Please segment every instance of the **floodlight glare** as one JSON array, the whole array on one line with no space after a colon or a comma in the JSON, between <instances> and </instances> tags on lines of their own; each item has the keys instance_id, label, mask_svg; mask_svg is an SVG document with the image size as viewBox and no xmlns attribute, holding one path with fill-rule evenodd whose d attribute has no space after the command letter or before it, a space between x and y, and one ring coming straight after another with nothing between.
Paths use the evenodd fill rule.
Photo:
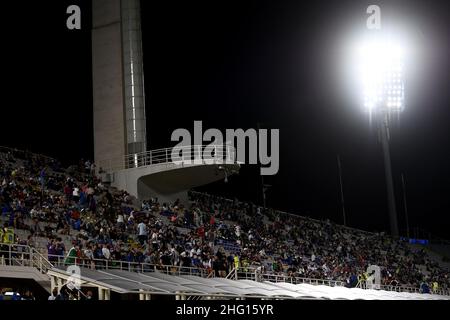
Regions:
<instances>
[{"instance_id":1,"label":"floodlight glare","mask_svg":"<svg viewBox=\"0 0 450 320\"><path fill-rule=\"evenodd\" d=\"M364 110L371 113L375 111L399 112L403 111L404 103L404 81L403 76L404 54L403 49L400 45L387 41L374 41L363 44L358 51L358 64L363 92ZM396 103L389 102L396 99Z\"/></svg>"}]
</instances>

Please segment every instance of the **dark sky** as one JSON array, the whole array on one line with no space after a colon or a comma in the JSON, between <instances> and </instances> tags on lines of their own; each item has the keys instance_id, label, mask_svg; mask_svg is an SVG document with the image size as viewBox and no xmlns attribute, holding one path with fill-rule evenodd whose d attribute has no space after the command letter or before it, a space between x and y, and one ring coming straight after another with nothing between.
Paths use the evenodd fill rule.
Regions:
<instances>
[{"instance_id":1,"label":"dark sky","mask_svg":"<svg viewBox=\"0 0 450 320\"><path fill-rule=\"evenodd\" d=\"M171 146L170 135L175 128L192 128L194 120L202 120L205 128L255 128L258 122L269 128L280 128L280 171L276 176L266 177L266 183L273 185L267 194L269 206L295 213L342 222L339 200L339 190L336 154L341 155L348 225L369 230L385 230L388 225L383 160L375 129L360 110L344 75L348 44L354 35L365 29L366 9L369 4L380 4L383 24L397 27L411 39L411 61L406 85L407 109L392 125L391 151L400 228L405 228L400 174L404 172L407 182L406 189L411 228L418 227L450 239L450 174L449 169L450 121L450 8L446 1L278 1L143 1L142 8L149 149ZM1 133L0 144L46 153L68 162L93 156L90 25L90 1L48 1L4 2L1 23L3 64ZM239 176L231 178L229 184L219 183L203 189L261 203L259 168L244 165ZM81 31L68 31L65 25L67 5L81 5L83 27Z\"/></svg>"}]
</instances>

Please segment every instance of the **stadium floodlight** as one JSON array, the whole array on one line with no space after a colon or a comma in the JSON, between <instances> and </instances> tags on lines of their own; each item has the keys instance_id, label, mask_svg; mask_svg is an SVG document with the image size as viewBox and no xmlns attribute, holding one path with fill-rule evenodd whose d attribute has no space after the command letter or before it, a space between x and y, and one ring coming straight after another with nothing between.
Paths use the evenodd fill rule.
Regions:
<instances>
[{"instance_id":1,"label":"stadium floodlight","mask_svg":"<svg viewBox=\"0 0 450 320\"><path fill-rule=\"evenodd\" d=\"M404 87L404 51L401 45L390 41L384 41L375 39L360 46L358 50L359 68L362 89L363 109L369 113L402 112L405 106Z\"/></svg>"},{"instance_id":2,"label":"stadium floodlight","mask_svg":"<svg viewBox=\"0 0 450 320\"><path fill-rule=\"evenodd\" d=\"M399 235L391 164L389 145L389 115L393 113L399 113L403 111L405 106L404 63L405 54L403 48L399 43L378 35L358 47L358 67L360 78L360 82L362 93L362 105L364 110L370 114L370 118L374 115L377 119L380 141L382 146L384 158L386 183L391 234L396 237Z\"/></svg>"}]
</instances>

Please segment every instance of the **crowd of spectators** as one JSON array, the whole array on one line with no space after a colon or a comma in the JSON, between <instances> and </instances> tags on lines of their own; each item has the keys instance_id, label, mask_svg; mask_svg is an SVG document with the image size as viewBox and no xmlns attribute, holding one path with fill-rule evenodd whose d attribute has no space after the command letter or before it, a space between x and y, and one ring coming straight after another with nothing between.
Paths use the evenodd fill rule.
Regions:
<instances>
[{"instance_id":1,"label":"crowd of spectators","mask_svg":"<svg viewBox=\"0 0 450 320\"><path fill-rule=\"evenodd\" d=\"M418 287L425 283L436 290L438 287L446 289L450 287L449 272L427 256L425 249L413 251L406 241L391 238L382 233L370 233L337 225L328 220L319 221L300 216L292 215L272 210L264 210L253 205L203 194L192 194L191 198L194 202L197 209L206 214L202 218L207 221L210 216L222 220L234 221L233 227L226 232L226 238L239 244L241 248L240 259L255 265L262 265L267 271L278 274L286 274L293 277L334 280L346 282L350 285L369 276L366 271L369 265L378 265L381 270L381 285L400 285Z\"/></svg>"},{"instance_id":2,"label":"crowd of spectators","mask_svg":"<svg viewBox=\"0 0 450 320\"><path fill-rule=\"evenodd\" d=\"M5 228L28 230L30 235L25 239L13 239L14 242L34 246L36 237L48 238L47 250L49 262L70 264L83 262L96 268L103 267L105 263L116 264L123 262L151 265L161 268L178 268L186 271L212 273L224 277L234 269L243 272L257 271L295 278L323 279L346 282L349 287L368 276L366 270L369 265L380 266L382 284L420 287L425 283L435 290L439 288L450 289L449 272L428 257L425 250L414 250L404 241L392 238L381 233L370 233L341 226L329 221L319 221L300 216L292 215L269 209L265 210L252 204L194 192L190 193L190 203L184 204L178 200L171 204L161 203L156 199L149 199L140 203L126 192L105 186L95 175L95 164L82 160L78 165L65 169L56 160L20 151L0 152L0 202ZM72 240L68 248L64 242L68 236Z\"/></svg>"}]
</instances>

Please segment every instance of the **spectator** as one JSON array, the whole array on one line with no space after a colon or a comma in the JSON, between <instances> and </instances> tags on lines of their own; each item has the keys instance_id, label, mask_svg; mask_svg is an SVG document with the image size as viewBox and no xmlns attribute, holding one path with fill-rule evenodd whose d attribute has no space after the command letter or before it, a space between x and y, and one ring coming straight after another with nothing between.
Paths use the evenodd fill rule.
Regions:
<instances>
[{"instance_id":1,"label":"spectator","mask_svg":"<svg viewBox=\"0 0 450 320\"><path fill-rule=\"evenodd\" d=\"M58 288L53 288L52 293L48 298L48 300L56 300L56 298L58 295Z\"/></svg>"},{"instance_id":2,"label":"spectator","mask_svg":"<svg viewBox=\"0 0 450 320\"><path fill-rule=\"evenodd\" d=\"M78 256L78 246L74 245L73 245L71 249L69 251L67 256L65 260L65 264L68 265L75 264L76 260L76 259Z\"/></svg>"},{"instance_id":3,"label":"spectator","mask_svg":"<svg viewBox=\"0 0 450 320\"><path fill-rule=\"evenodd\" d=\"M107 245L105 244L104 243L102 250L103 259L109 260L111 258L111 254L109 249Z\"/></svg>"},{"instance_id":4,"label":"spectator","mask_svg":"<svg viewBox=\"0 0 450 320\"><path fill-rule=\"evenodd\" d=\"M137 227L138 229L138 239L141 245L143 245L146 240L147 242L147 225L143 222L145 221L141 221L138 225Z\"/></svg>"}]
</instances>

